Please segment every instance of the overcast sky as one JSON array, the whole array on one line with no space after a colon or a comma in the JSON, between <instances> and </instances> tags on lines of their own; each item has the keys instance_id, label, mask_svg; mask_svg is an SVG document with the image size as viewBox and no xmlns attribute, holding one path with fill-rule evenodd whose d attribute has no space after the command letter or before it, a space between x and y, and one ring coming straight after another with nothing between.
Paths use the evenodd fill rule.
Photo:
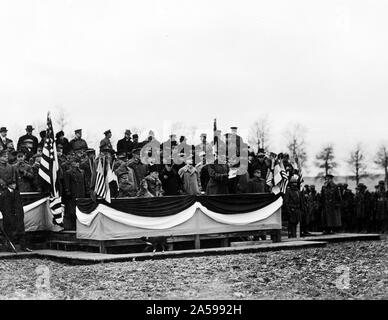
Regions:
<instances>
[{"instance_id":1,"label":"overcast sky","mask_svg":"<svg viewBox=\"0 0 388 320\"><path fill-rule=\"evenodd\" d=\"M13 140L24 124L45 121L47 110L52 110L54 119L56 107L61 106L69 112L69 124L66 134L70 136L75 128L84 128L88 136L98 140L106 129L112 129L114 142L121 137L126 127L141 127L154 130L158 136L166 137L168 124L179 121L198 127L198 136L201 131L211 132L213 118L217 118L219 127L224 130L235 124L245 136L252 121L267 113L272 124L272 144L274 151L281 151L285 143L283 132L291 122L301 122L307 129L307 151L311 161L324 143L334 142L339 162L347 158L352 147L359 141L363 142L367 152L372 156L379 144L387 138L388 104L388 37L388 1L337 0L333 1L289 0L267 1L221 0L105 1L1 0L0 5L0 102L1 108L0 125L9 127L9 135ZM346 166L342 165L338 173L346 173Z\"/></svg>"}]
</instances>

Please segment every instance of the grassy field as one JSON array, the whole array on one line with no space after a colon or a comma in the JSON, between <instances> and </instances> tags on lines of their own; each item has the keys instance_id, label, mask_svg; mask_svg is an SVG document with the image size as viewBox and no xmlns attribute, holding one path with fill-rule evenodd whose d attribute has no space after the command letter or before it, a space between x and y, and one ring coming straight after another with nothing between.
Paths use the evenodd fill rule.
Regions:
<instances>
[{"instance_id":1,"label":"grassy field","mask_svg":"<svg viewBox=\"0 0 388 320\"><path fill-rule=\"evenodd\" d=\"M115 263L79 266L74 266L38 259L0 260L0 299L190 299L388 299L388 240L380 241L354 242L330 244L325 248L316 248L285 251L235 255L157 260L153 261Z\"/></svg>"}]
</instances>

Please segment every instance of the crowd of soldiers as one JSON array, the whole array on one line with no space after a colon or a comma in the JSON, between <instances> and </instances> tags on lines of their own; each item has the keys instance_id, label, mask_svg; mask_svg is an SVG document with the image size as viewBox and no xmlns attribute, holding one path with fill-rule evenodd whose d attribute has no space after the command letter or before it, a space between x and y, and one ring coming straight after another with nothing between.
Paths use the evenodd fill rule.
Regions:
<instances>
[{"instance_id":1,"label":"crowd of soldiers","mask_svg":"<svg viewBox=\"0 0 388 320\"><path fill-rule=\"evenodd\" d=\"M200 134L201 143L196 146L187 144L186 138L182 135L178 142L176 134L171 134L168 140L162 143L155 154L151 152L146 162L142 161L141 153L147 145L156 140L151 130L147 139L140 142L138 134L132 134L130 130L126 130L123 138L119 140L115 151L111 142L112 134L111 130L105 131L97 154L82 137L82 129L74 130L75 137L69 141L62 130L55 135L55 142L60 170L59 175L59 186L65 208L64 227L69 230L75 229L76 219L76 199L89 197L95 199L96 174L99 161L103 162L106 168L110 168L116 178L110 186L110 190L112 198L123 197L152 197L182 195L250 193L271 193L271 182L268 178L276 162L280 162L287 174L289 183L284 200L284 216L288 224L290 238L296 236L296 226L300 223L302 235L307 234L311 231L322 231L329 233L341 230L348 231L387 231L387 194L384 183L380 183L374 194L368 192L364 185L360 184L355 195L344 185L336 185L329 174L320 194L315 190L314 186L305 186L301 192L301 173L291 162L288 154L266 153L263 148L253 153L245 143L236 149L247 147L247 166L245 170L239 165L244 154L237 152L234 157L226 152L213 152L216 143L218 150L225 149L231 137L241 138L237 135L237 127L231 127L231 133L225 134L223 140L220 130L216 130L214 136L209 143L206 134ZM4 194L13 190L13 197L21 192L49 192L49 186L38 174L47 131L40 132L40 140L32 134L34 128L29 124L26 128L26 134L19 138L16 149L12 140L7 137L7 127L0 128L0 181L2 192L0 199L7 198ZM181 161L174 161L175 157L166 158L166 149L169 155L178 154ZM0 209L4 214L7 210L3 200ZM209 163L206 158L210 154L216 159ZM180 148L193 151L184 153Z\"/></svg>"},{"instance_id":2,"label":"crowd of soldiers","mask_svg":"<svg viewBox=\"0 0 388 320\"><path fill-rule=\"evenodd\" d=\"M355 194L349 189L347 183L341 183L335 184L333 180L333 175L328 174L325 178L325 182L320 193L316 190L314 185L304 185L303 190L300 192L300 187L295 179L291 179L290 184L285 196L284 212L289 224L289 231L294 237L296 224L300 222L301 234L309 235L309 231L322 231L325 233L331 233L340 231L345 232L373 232L384 233L388 231L388 193L386 189L384 181L380 181L373 192L368 191L367 186L361 182L357 185Z\"/></svg>"}]
</instances>

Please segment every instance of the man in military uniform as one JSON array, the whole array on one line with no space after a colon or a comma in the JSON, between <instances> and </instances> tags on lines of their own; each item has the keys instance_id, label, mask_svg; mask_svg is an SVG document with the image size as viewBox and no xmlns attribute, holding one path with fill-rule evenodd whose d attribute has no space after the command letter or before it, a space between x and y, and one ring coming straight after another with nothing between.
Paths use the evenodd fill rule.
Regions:
<instances>
[{"instance_id":1,"label":"man in military uniform","mask_svg":"<svg viewBox=\"0 0 388 320\"><path fill-rule=\"evenodd\" d=\"M25 160L25 154L23 150L18 150L17 153L17 162L13 165L16 170L17 178L17 185L19 192L30 192L34 191L33 181L34 177L34 173L32 168Z\"/></svg>"},{"instance_id":2,"label":"man in military uniform","mask_svg":"<svg viewBox=\"0 0 388 320\"><path fill-rule=\"evenodd\" d=\"M297 232L296 228L298 223L300 223L303 213L304 205L303 201L303 197L298 186L298 182L297 177L293 176L290 181L289 185L286 191L284 199L284 215L288 223L288 238L294 238L297 236Z\"/></svg>"},{"instance_id":3,"label":"man in military uniform","mask_svg":"<svg viewBox=\"0 0 388 320\"><path fill-rule=\"evenodd\" d=\"M133 157L128 163L128 167L132 168L134 171L136 179L136 184L139 188L141 183L141 182L145 177L148 174L147 165L142 163L140 157L140 149L136 149L134 150L133 151Z\"/></svg>"},{"instance_id":4,"label":"man in military uniform","mask_svg":"<svg viewBox=\"0 0 388 320\"><path fill-rule=\"evenodd\" d=\"M27 246L24 222L24 212L20 194L17 188L17 174L15 168L8 164L8 156L7 151L1 149L0 154L0 210L3 216L3 228L12 241L19 241L20 246L22 251L31 251Z\"/></svg>"},{"instance_id":5,"label":"man in military uniform","mask_svg":"<svg viewBox=\"0 0 388 320\"><path fill-rule=\"evenodd\" d=\"M88 149L88 146L85 140L83 139L82 138L82 129L79 129L75 130L75 138L70 141L70 146L72 151L76 152L82 150L80 151L84 151Z\"/></svg>"},{"instance_id":6,"label":"man in military uniform","mask_svg":"<svg viewBox=\"0 0 388 320\"><path fill-rule=\"evenodd\" d=\"M342 222L343 230L348 232L353 231L352 228L352 219L354 215L354 195L352 191L348 189L348 185L349 184L345 183L342 185L341 192L342 201L341 212L341 218Z\"/></svg>"},{"instance_id":7,"label":"man in military uniform","mask_svg":"<svg viewBox=\"0 0 388 320\"><path fill-rule=\"evenodd\" d=\"M17 149L19 150L24 146L29 148L31 153L31 156L35 154L37 152L37 148L39 143L38 138L32 134L32 133L34 129L32 125L27 125L26 129L26 134L20 137L17 144Z\"/></svg>"},{"instance_id":8,"label":"man in military uniform","mask_svg":"<svg viewBox=\"0 0 388 320\"><path fill-rule=\"evenodd\" d=\"M359 183L356 189L355 203L356 207L356 212L357 232L366 232L368 227L369 219L371 215L372 209L372 202L371 195L367 188L363 183Z\"/></svg>"},{"instance_id":9,"label":"man in military uniform","mask_svg":"<svg viewBox=\"0 0 388 320\"><path fill-rule=\"evenodd\" d=\"M80 167L80 163L81 159L77 157L73 157L71 160L71 167L64 174L64 185L65 203L64 226L65 230L76 230L76 198L86 198L86 178L84 172Z\"/></svg>"},{"instance_id":10,"label":"man in military uniform","mask_svg":"<svg viewBox=\"0 0 388 320\"><path fill-rule=\"evenodd\" d=\"M310 185L309 187L309 191L308 196L306 201L306 205L310 218L311 216L311 221L310 226L312 231L316 231L320 228L320 224L321 220L319 209L319 204L320 200L319 195L316 190L315 185Z\"/></svg>"},{"instance_id":11,"label":"man in military uniform","mask_svg":"<svg viewBox=\"0 0 388 320\"><path fill-rule=\"evenodd\" d=\"M321 196L322 218L322 222L325 234L333 233L337 231L341 226L341 195L338 186L334 183L333 179L333 175L329 174L325 177L325 182L323 186L322 185Z\"/></svg>"},{"instance_id":12,"label":"man in military uniform","mask_svg":"<svg viewBox=\"0 0 388 320\"><path fill-rule=\"evenodd\" d=\"M385 182L383 181L379 181L377 190L374 197L374 207L376 215L375 216L376 220L375 231L382 233L386 232L388 229L388 224L387 226L388 218L388 194L385 188Z\"/></svg>"},{"instance_id":13,"label":"man in military uniform","mask_svg":"<svg viewBox=\"0 0 388 320\"><path fill-rule=\"evenodd\" d=\"M108 130L104 132L105 138L100 141L100 151L104 150L105 149L113 149L110 139L112 138L112 135L111 130Z\"/></svg>"},{"instance_id":14,"label":"man in military uniform","mask_svg":"<svg viewBox=\"0 0 388 320\"><path fill-rule=\"evenodd\" d=\"M199 164L205 165L207 163L214 161L211 144L207 142L207 137L206 133L201 133L200 138L200 144L196 145L195 148L195 163L196 167Z\"/></svg>"}]
</instances>

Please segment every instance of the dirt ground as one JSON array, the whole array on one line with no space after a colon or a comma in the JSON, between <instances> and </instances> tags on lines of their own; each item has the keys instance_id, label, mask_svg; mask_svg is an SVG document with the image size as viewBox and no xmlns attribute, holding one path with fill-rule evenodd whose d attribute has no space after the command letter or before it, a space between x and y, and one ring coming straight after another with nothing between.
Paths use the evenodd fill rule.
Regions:
<instances>
[{"instance_id":1,"label":"dirt ground","mask_svg":"<svg viewBox=\"0 0 388 320\"><path fill-rule=\"evenodd\" d=\"M80 266L68 265L41 259L0 260L0 299L179 299L365 299L388 299L388 240L376 241L354 242L330 244L325 248L315 248L273 252L219 256L169 259L152 261L113 263Z\"/></svg>"}]
</instances>

